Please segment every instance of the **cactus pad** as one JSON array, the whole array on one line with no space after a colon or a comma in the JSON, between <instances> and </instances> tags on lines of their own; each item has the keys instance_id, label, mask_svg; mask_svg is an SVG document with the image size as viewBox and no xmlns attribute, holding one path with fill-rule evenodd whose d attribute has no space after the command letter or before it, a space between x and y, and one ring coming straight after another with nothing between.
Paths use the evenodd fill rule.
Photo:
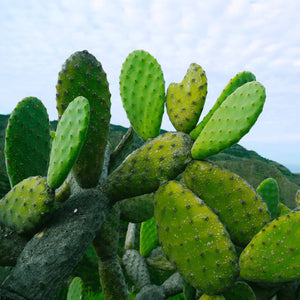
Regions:
<instances>
[{"instance_id":1,"label":"cactus pad","mask_svg":"<svg viewBox=\"0 0 300 300\"><path fill-rule=\"evenodd\" d=\"M146 221L141 224L140 235L140 254L145 257L147 257L151 252L154 249L158 246L158 239L156 227L155 219L153 216L152 218Z\"/></svg>"},{"instance_id":2,"label":"cactus pad","mask_svg":"<svg viewBox=\"0 0 300 300\"><path fill-rule=\"evenodd\" d=\"M291 212L291 209L287 207L287 206L280 202L278 203L277 212L277 216L275 217L279 217L287 214Z\"/></svg>"},{"instance_id":3,"label":"cactus pad","mask_svg":"<svg viewBox=\"0 0 300 300\"><path fill-rule=\"evenodd\" d=\"M248 82L254 81L256 80L255 76L251 72L245 71L239 73L233 78L230 81L221 94L217 100L215 104L209 112L197 126L190 134L193 139L196 140L196 139L200 133L211 117L214 113L229 95L233 93L237 88Z\"/></svg>"},{"instance_id":4,"label":"cactus pad","mask_svg":"<svg viewBox=\"0 0 300 300\"><path fill-rule=\"evenodd\" d=\"M57 189L64 181L67 177L79 154L86 137L89 121L90 108L88 100L81 96L73 100L69 105L62 116L58 125L54 139L52 143L47 179L48 185L53 189Z\"/></svg>"},{"instance_id":5,"label":"cactus pad","mask_svg":"<svg viewBox=\"0 0 300 300\"><path fill-rule=\"evenodd\" d=\"M103 190L107 193L110 198L116 201L153 192L159 187L160 183L166 180L173 179L183 172L187 164L191 159L190 151L192 143L192 140L189 135L182 132L168 132L148 141L140 148L130 154L122 164L109 175L102 185Z\"/></svg>"},{"instance_id":6,"label":"cactus pad","mask_svg":"<svg viewBox=\"0 0 300 300\"><path fill-rule=\"evenodd\" d=\"M84 298L84 287L82 279L79 277L74 277L71 283L70 283L67 295L67 300L83 300Z\"/></svg>"},{"instance_id":7,"label":"cactus pad","mask_svg":"<svg viewBox=\"0 0 300 300\"><path fill-rule=\"evenodd\" d=\"M222 295L210 295L204 294L198 299L201 300L226 300L226 298Z\"/></svg>"},{"instance_id":8,"label":"cactus pad","mask_svg":"<svg viewBox=\"0 0 300 300\"><path fill-rule=\"evenodd\" d=\"M164 109L165 95L165 83L160 65L158 63L155 58L145 51L141 50L137 50L130 53L123 64L120 76L120 92L124 108L132 126L138 134L143 140L147 140L149 138L153 138L159 135Z\"/></svg>"},{"instance_id":9,"label":"cactus pad","mask_svg":"<svg viewBox=\"0 0 300 300\"><path fill-rule=\"evenodd\" d=\"M267 178L258 186L257 191L267 205L272 218L273 219L277 217L277 212L279 200L279 188L276 180L272 178Z\"/></svg>"},{"instance_id":10,"label":"cactus pad","mask_svg":"<svg viewBox=\"0 0 300 300\"><path fill-rule=\"evenodd\" d=\"M272 221L266 205L262 200L260 196L250 185L237 175L225 169L223 169L211 163L202 161L192 161L185 170L184 177L186 185L197 195L211 208L212 208L226 227L234 243L243 246L247 245L254 235L267 223Z\"/></svg>"},{"instance_id":11,"label":"cactus pad","mask_svg":"<svg viewBox=\"0 0 300 300\"><path fill-rule=\"evenodd\" d=\"M58 78L58 82L56 87L57 91L57 107L60 118L67 107L76 97L81 96L85 97L89 101L90 107L90 117L89 126L85 142L82 148L79 156L73 168L73 173L79 185L83 188L95 187L98 183L100 175L102 171L105 150L108 136L110 119L110 93L107 80L106 75L99 61L91 54L87 51L78 51L69 57L63 66Z\"/></svg>"},{"instance_id":12,"label":"cactus pad","mask_svg":"<svg viewBox=\"0 0 300 300\"><path fill-rule=\"evenodd\" d=\"M236 281L235 284L226 291L224 293L225 299L228 300L235 300L239 299L246 300L256 300L256 297L251 287L245 282L241 281Z\"/></svg>"},{"instance_id":13,"label":"cactus pad","mask_svg":"<svg viewBox=\"0 0 300 300\"><path fill-rule=\"evenodd\" d=\"M27 233L31 233L38 228L41 224L45 222L48 215L53 211L55 199L54 192L48 187L46 178L38 176L25 179L19 183L0 200L0 222L6 226L11 228L19 234Z\"/></svg>"},{"instance_id":14,"label":"cactus pad","mask_svg":"<svg viewBox=\"0 0 300 300\"><path fill-rule=\"evenodd\" d=\"M40 100L34 97L28 97L20 101L10 116L6 132L5 151L7 170L11 186L12 187L24 179L34 175L46 176L50 150L50 131L48 115L46 109Z\"/></svg>"},{"instance_id":15,"label":"cactus pad","mask_svg":"<svg viewBox=\"0 0 300 300\"><path fill-rule=\"evenodd\" d=\"M300 211L295 211L274 220L263 228L252 240L242 253L239 260L240 266L240 276L251 281L270 282L274 283L295 280L300 278L300 245L299 241L300 223Z\"/></svg>"},{"instance_id":16,"label":"cactus pad","mask_svg":"<svg viewBox=\"0 0 300 300\"><path fill-rule=\"evenodd\" d=\"M155 200L155 216L159 240L167 257L176 267L178 271L186 281L204 293L211 294L217 294L222 292L233 284L238 274L237 257L234 247L225 228L216 215L207 205L188 189L179 183L171 180L169 183L162 184L156 193Z\"/></svg>"},{"instance_id":17,"label":"cactus pad","mask_svg":"<svg viewBox=\"0 0 300 300\"><path fill-rule=\"evenodd\" d=\"M209 120L200 133L195 142L192 149L192 157L195 159L203 159L229 147L236 143L249 131L256 121L263 108L265 97L265 89L261 84L255 81L253 81L243 85L230 94L214 113Z\"/></svg>"},{"instance_id":18,"label":"cactus pad","mask_svg":"<svg viewBox=\"0 0 300 300\"><path fill-rule=\"evenodd\" d=\"M168 88L167 92L166 101L166 106L168 115L172 124L177 131L182 131L188 133L195 128L201 114L206 99L207 91L207 80L206 75L203 69L197 64L193 63L190 66L183 80L179 83L171 83Z\"/></svg>"}]
</instances>

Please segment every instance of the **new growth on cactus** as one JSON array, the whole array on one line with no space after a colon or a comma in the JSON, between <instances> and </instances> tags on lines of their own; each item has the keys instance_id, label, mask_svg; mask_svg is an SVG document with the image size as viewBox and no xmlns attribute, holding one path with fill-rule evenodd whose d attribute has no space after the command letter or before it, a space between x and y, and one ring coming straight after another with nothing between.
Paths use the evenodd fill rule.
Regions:
<instances>
[{"instance_id":1,"label":"new growth on cactus","mask_svg":"<svg viewBox=\"0 0 300 300\"><path fill-rule=\"evenodd\" d=\"M181 83L171 83L165 94L165 83L161 66L153 56L144 50L136 50L129 54L122 66L120 74L120 93L125 111L132 126L114 151L108 145L110 114L110 93L105 72L97 58L85 50L76 52L67 59L59 74L56 97L59 120L56 132L50 132L47 112L41 101L33 97L24 98L12 113L7 127L5 150L7 170L12 189L0 200L0 223L7 231L20 235L29 241L16 259L16 264L0 287L0 297L7 299L53 299L57 296L63 283L68 283L69 291L64 299L88 299L85 281L72 273L90 244L94 250L104 299L129 299L129 289L136 295L136 299L165 299L183 293L187 299L263 299L260 295L268 292L268 299L283 291L283 285L293 284L296 291L300 278L300 248L298 240L300 229L299 209L292 211L280 202L278 186L275 180L268 178L255 190L241 177L208 161L209 157L237 143L252 127L262 111L266 96L265 89L252 73L245 71L233 77L207 115L200 119L207 93L207 78L201 66L192 62ZM159 134L165 106L175 131ZM125 249L120 241L122 222L130 223ZM130 153L134 135L139 135L144 144ZM134 244L135 230L140 225L131 223L141 223L139 244ZM153 274L163 274L161 281L153 284ZM272 289L263 287L272 282ZM295 199L299 206L299 194Z\"/></svg>"}]
</instances>

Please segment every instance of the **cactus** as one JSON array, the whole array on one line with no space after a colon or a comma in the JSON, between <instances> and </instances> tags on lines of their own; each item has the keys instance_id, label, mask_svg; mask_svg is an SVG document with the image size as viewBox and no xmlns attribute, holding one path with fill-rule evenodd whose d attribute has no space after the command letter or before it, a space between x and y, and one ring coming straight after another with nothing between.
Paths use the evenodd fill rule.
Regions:
<instances>
[{"instance_id":1,"label":"cactus","mask_svg":"<svg viewBox=\"0 0 300 300\"><path fill-rule=\"evenodd\" d=\"M157 224L157 229L159 240L162 245L163 249L169 260L174 263L177 269L184 279L201 291L208 294L216 294L220 293L233 284L238 274L237 257L234 247L224 226L218 218L204 202L194 195L191 191L175 181L170 181L166 184L161 185L156 194L155 199L155 217Z\"/></svg>"},{"instance_id":2,"label":"cactus","mask_svg":"<svg viewBox=\"0 0 300 300\"><path fill-rule=\"evenodd\" d=\"M140 254L145 257L147 257L151 252L158 244L158 238L156 229L156 225L154 217L142 223L141 227L140 236Z\"/></svg>"},{"instance_id":3,"label":"cactus","mask_svg":"<svg viewBox=\"0 0 300 300\"><path fill-rule=\"evenodd\" d=\"M120 93L127 116L132 126L138 134L143 140L147 140L149 138L153 138L159 135L164 109L165 95L165 82L161 68L156 59L147 52L143 50L137 50L130 53L123 64L120 76Z\"/></svg>"},{"instance_id":4,"label":"cactus","mask_svg":"<svg viewBox=\"0 0 300 300\"><path fill-rule=\"evenodd\" d=\"M272 218L273 219L277 217L278 211L277 213L279 201L279 188L276 180L272 178L267 178L257 187L257 191L267 205Z\"/></svg>"},{"instance_id":5,"label":"cactus","mask_svg":"<svg viewBox=\"0 0 300 300\"><path fill-rule=\"evenodd\" d=\"M252 240L243 251L239 259L240 271L240 276L248 280L252 281L269 282L274 283L294 280L300 278L300 245L298 240L300 227L300 211L295 211L274 220L265 226Z\"/></svg>"},{"instance_id":6,"label":"cactus","mask_svg":"<svg viewBox=\"0 0 300 300\"><path fill-rule=\"evenodd\" d=\"M251 128L256 121L262 110L265 99L265 89L261 84L255 81L253 81L243 85L235 90L232 94L229 95L213 114L200 133L195 142L192 148L192 157L195 159L203 159L231 146L239 141Z\"/></svg>"},{"instance_id":7,"label":"cactus","mask_svg":"<svg viewBox=\"0 0 300 300\"><path fill-rule=\"evenodd\" d=\"M167 92L166 101L167 112L171 122L177 131L182 131L188 134L196 125L202 112L206 97L207 93L207 80L205 72L199 65L194 63L190 65L190 66L183 80L179 84L171 83L168 88Z\"/></svg>"},{"instance_id":8,"label":"cactus","mask_svg":"<svg viewBox=\"0 0 300 300\"><path fill-rule=\"evenodd\" d=\"M72 281L69 286L67 297L67 300L83 300L84 298L84 287L82 279L79 277L74 277Z\"/></svg>"},{"instance_id":9,"label":"cactus","mask_svg":"<svg viewBox=\"0 0 300 300\"><path fill-rule=\"evenodd\" d=\"M296 194L295 201L297 206L300 206L300 189L299 189Z\"/></svg>"},{"instance_id":10,"label":"cactus","mask_svg":"<svg viewBox=\"0 0 300 300\"><path fill-rule=\"evenodd\" d=\"M79 184L83 188L95 187L98 183L103 166L104 154L108 136L110 117L110 93L105 73L99 61L91 54L87 51L79 51L71 55L65 62L59 75L58 82L56 87L57 91L56 100L57 98L57 109L60 118L66 109L69 103L73 101L76 97L81 96L85 97L89 101L90 107L90 117L89 126L85 142L82 148L73 170L74 175Z\"/></svg>"},{"instance_id":11,"label":"cactus","mask_svg":"<svg viewBox=\"0 0 300 300\"><path fill-rule=\"evenodd\" d=\"M88 128L90 108L88 100L83 97L76 97L69 105L63 114L59 123L57 129L52 145L50 160L47 177L47 183L52 189L56 189L61 186L61 185L67 177L75 162L79 154L85 139Z\"/></svg>"},{"instance_id":12,"label":"cactus","mask_svg":"<svg viewBox=\"0 0 300 300\"><path fill-rule=\"evenodd\" d=\"M255 75L250 72L246 71L244 71L239 73L233 78L230 81L224 89L213 107L200 123L197 126L194 130L190 132L191 137L195 140L212 116L216 110L217 110L230 94L231 94L238 88L244 84L248 82L254 81L256 80Z\"/></svg>"},{"instance_id":13,"label":"cactus","mask_svg":"<svg viewBox=\"0 0 300 300\"><path fill-rule=\"evenodd\" d=\"M239 176L205 161L191 161L205 158L237 142L252 127L263 107L265 92L263 87L249 71L238 74L225 89L208 115L191 131L200 115L206 93L206 79L201 68L193 64L179 86L173 84L169 86L167 106L170 119L176 110L187 112L181 120L184 126L174 125L179 132L170 132L158 136L165 98L163 73L156 60L147 52L140 50L131 53L123 64L120 80L120 90L125 109L133 127L146 142L137 150L136 133L131 128L110 156L107 138L110 115L110 95L105 73L96 58L86 51L76 52L64 63L57 85L57 106L60 118L56 134L51 132L52 146L48 171L44 161L41 165L43 175L27 172L34 163L29 161L25 173L16 180L16 168L10 174L13 187L0 202L0 250L8 239L14 246L10 260L16 264L0 287L0 299L52 299L65 279L75 277L71 273L92 242L96 250L100 280L103 286L104 298L129 299L128 289L137 292L136 299L150 298L165 299L182 292L182 276L185 295L206 299L254 298L251 289L241 279L257 282L265 292L265 283L275 283L269 295L284 293L283 282L294 280L293 287L299 285L299 246L297 240L299 233L299 208L292 211L279 201L276 214L270 205L273 221L265 203L257 192ZM26 154L32 159L42 152L48 162L50 150L50 137L47 113L39 100L22 101L12 115L7 131L7 165L12 159L23 167ZM130 223L130 242L125 241L125 250L119 247L120 218L126 222L143 222L140 241L140 252L134 249L134 230L138 225ZM32 124L25 114L34 115L35 137L40 134L47 143L47 155L43 150L28 154L28 138ZM17 139L25 155L12 157ZM158 274L164 272L160 282L153 284L151 274ZM145 244L145 233L149 228L152 236L150 246ZM23 244L30 240L25 247L14 238L18 232ZM261 300L259 289L251 282L251 286ZM172 95L181 102L179 107L172 102ZM25 131L19 129L19 118L23 120ZM68 127L66 120L73 121L75 125ZM157 236L151 227L157 223ZM158 239L162 246L153 249ZM123 269L117 256L122 257ZM103 162L104 148L108 149ZM67 136L64 144L61 136ZM22 147L23 137L27 144Z\"/></svg>"},{"instance_id":14,"label":"cactus","mask_svg":"<svg viewBox=\"0 0 300 300\"><path fill-rule=\"evenodd\" d=\"M40 100L34 97L28 97L20 101L12 113L9 119L6 131L5 150L6 164L9 180L12 188L21 181L31 176L46 176L50 150L50 131L48 115L46 109Z\"/></svg>"},{"instance_id":15,"label":"cactus","mask_svg":"<svg viewBox=\"0 0 300 300\"><path fill-rule=\"evenodd\" d=\"M199 300L226 300L224 296L222 295L211 295L203 294L200 298Z\"/></svg>"},{"instance_id":16,"label":"cactus","mask_svg":"<svg viewBox=\"0 0 300 300\"><path fill-rule=\"evenodd\" d=\"M192 161L187 167L184 173L185 182L189 188L205 202L209 206L213 209L220 219L225 225L233 241L238 245L244 246L248 244L254 235L267 223L272 221L266 205L262 200L260 196L250 185L237 175L225 169L223 169L209 162L201 161Z\"/></svg>"},{"instance_id":17,"label":"cactus","mask_svg":"<svg viewBox=\"0 0 300 300\"><path fill-rule=\"evenodd\" d=\"M31 233L37 230L46 219L54 210L54 202L55 198L54 193L47 185L47 181L45 177L36 176L34 177L30 177L20 182L0 200L0 222L6 226L11 228L19 234Z\"/></svg>"}]
</instances>

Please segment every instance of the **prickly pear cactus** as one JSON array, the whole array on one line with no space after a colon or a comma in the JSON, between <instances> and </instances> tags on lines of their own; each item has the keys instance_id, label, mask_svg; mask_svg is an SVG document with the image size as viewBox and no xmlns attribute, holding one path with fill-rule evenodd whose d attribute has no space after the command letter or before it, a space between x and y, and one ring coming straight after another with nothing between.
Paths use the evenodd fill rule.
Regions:
<instances>
[{"instance_id":1,"label":"prickly pear cactus","mask_svg":"<svg viewBox=\"0 0 300 300\"><path fill-rule=\"evenodd\" d=\"M275 283L295 280L300 278L300 245L299 241L300 223L300 211L295 211L274 220L268 224L257 234L243 251L239 259L240 271L240 276L245 279L252 281L267 282Z\"/></svg>"},{"instance_id":2,"label":"prickly pear cactus","mask_svg":"<svg viewBox=\"0 0 300 300\"><path fill-rule=\"evenodd\" d=\"M292 211L291 210L291 209L287 207L287 206L280 202L278 204L277 212L277 216L275 217L279 217L287 214Z\"/></svg>"},{"instance_id":3,"label":"prickly pear cactus","mask_svg":"<svg viewBox=\"0 0 300 300\"><path fill-rule=\"evenodd\" d=\"M90 107L90 117L89 126L85 142L82 148L79 156L73 169L73 173L77 181L82 188L89 188L97 185L102 170L105 150L108 136L110 119L110 93L106 75L99 61L91 54L87 51L78 51L71 55L64 64L58 78L56 100L57 98L57 109L60 118L67 107L76 97L81 96L85 97L89 101Z\"/></svg>"},{"instance_id":4,"label":"prickly pear cactus","mask_svg":"<svg viewBox=\"0 0 300 300\"><path fill-rule=\"evenodd\" d=\"M233 78L230 81L221 94L217 100L215 104L209 112L197 126L194 130L190 132L191 137L195 140L214 113L229 95L233 93L237 88L248 82L255 81L256 79L255 75L250 72L246 71L244 71L239 73Z\"/></svg>"},{"instance_id":5,"label":"prickly pear cactus","mask_svg":"<svg viewBox=\"0 0 300 300\"><path fill-rule=\"evenodd\" d=\"M279 196L279 188L276 180L272 178L267 178L257 187L257 191L267 205L271 215L272 219L276 218L278 213L277 210L278 210Z\"/></svg>"},{"instance_id":6,"label":"prickly pear cactus","mask_svg":"<svg viewBox=\"0 0 300 300\"><path fill-rule=\"evenodd\" d=\"M144 140L158 136L159 134L164 109L165 97L165 82L161 68L156 59L147 52L143 50L136 50L130 53L123 64L120 76L120 92L124 107L131 124L140 137Z\"/></svg>"},{"instance_id":7,"label":"prickly pear cactus","mask_svg":"<svg viewBox=\"0 0 300 300\"><path fill-rule=\"evenodd\" d=\"M241 281L236 281L233 286L228 289L228 290L224 292L225 299L228 300L235 300L239 299L248 300L256 300L256 297L251 287L245 282Z\"/></svg>"},{"instance_id":8,"label":"prickly pear cactus","mask_svg":"<svg viewBox=\"0 0 300 300\"><path fill-rule=\"evenodd\" d=\"M259 194L246 182L242 178L228 170L219 167L209 162L201 161L192 161L187 167L184 173L184 178L186 185L208 205L215 212L226 227L234 243L243 246L247 245L254 235L267 223L271 221L271 217L266 205L262 200Z\"/></svg>"},{"instance_id":9,"label":"prickly pear cactus","mask_svg":"<svg viewBox=\"0 0 300 300\"><path fill-rule=\"evenodd\" d=\"M20 182L0 200L0 222L20 234L27 233L31 233L35 231L46 221L48 216L54 211L54 202L55 198L54 191L48 187L46 178L37 176L26 179Z\"/></svg>"},{"instance_id":10,"label":"prickly pear cactus","mask_svg":"<svg viewBox=\"0 0 300 300\"><path fill-rule=\"evenodd\" d=\"M151 252L154 249L158 246L158 239L156 227L155 219L154 217L146 221L141 224L140 235L140 253L142 256L147 257Z\"/></svg>"},{"instance_id":11,"label":"prickly pear cactus","mask_svg":"<svg viewBox=\"0 0 300 300\"><path fill-rule=\"evenodd\" d=\"M174 127L178 131L182 131L188 133L195 128L201 114L206 99L207 91L207 80L205 72L201 67L195 63L190 65L190 66L183 80L179 83L171 83L168 88L167 92L166 101L166 106L168 115L170 120Z\"/></svg>"},{"instance_id":12,"label":"prickly pear cactus","mask_svg":"<svg viewBox=\"0 0 300 300\"><path fill-rule=\"evenodd\" d=\"M67 300L79 300L84 299L84 288L82 279L79 277L74 277L69 287L67 296Z\"/></svg>"},{"instance_id":13,"label":"prickly pear cactus","mask_svg":"<svg viewBox=\"0 0 300 300\"><path fill-rule=\"evenodd\" d=\"M300 189L299 189L296 194L295 201L297 206L300 206Z\"/></svg>"},{"instance_id":14,"label":"prickly pear cactus","mask_svg":"<svg viewBox=\"0 0 300 300\"><path fill-rule=\"evenodd\" d=\"M78 156L86 138L89 122L90 108L88 100L86 98L79 96L70 103L60 119L54 139L52 143L47 179L47 183L52 189L56 189L61 186L71 170Z\"/></svg>"},{"instance_id":15,"label":"prickly pear cactus","mask_svg":"<svg viewBox=\"0 0 300 300\"><path fill-rule=\"evenodd\" d=\"M46 109L40 100L34 97L28 97L20 101L12 113L9 119L6 131L5 148L6 165L9 179L11 186L12 187L21 181L31 176L46 176L49 159L50 149L50 132L48 115Z\"/></svg>"},{"instance_id":16,"label":"prickly pear cactus","mask_svg":"<svg viewBox=\"0 0 300 300\"><path fill-rule=\"evenodd\" d=\"M226 298L222 295L211 295L203 294L200 298L199 300L226 300Z\"/></svg>"},{"instance_id":17,"label":"prickly pear cactus","mask_svg":"<svg viewBox=\"0 0 300 300\"><path fill-rule=\"evenodd\" d=\"M231 146L236 143L249 131L256 121L262 111L266 95L264 87L259 82L254 81L245 84L238 88L231 94L224 101L213 114L200 133L195 142L192 149L192 157L195 159L203 159Z\"/></svg>"},{"instance_id":18,"label":"prickly pear cactus","mask_svg":"<svg viewBox=\"0 0 300 300\"><path fill-rule=\"evenodd\" d=\"M188 135L182 132L168 132L148 141L140 148L130 154L122 164L109 175L103 185L103 189L111 199L117 201L128 198L153 192L158 188L161 182L175 178L184 170L187 164L191 159L190 152L192 140Z\"/></svg>"},{"instance_id":19,"label":"prickly pear cactus","mask_svg":"<svg viewBox=\"0 0 300 300\"><path fill-rule=\"evenodd\" d=\"M238 274L237 257L234 246L225 228L218 218L208 206L188 189L176 181L171 181L160 186L156 193L155 202L155 216L159 240L167 257L176 267L178 271L186 281L204 293L211 294L218 294L222 292L233 284Z\"/></svg>"}]
</instances>

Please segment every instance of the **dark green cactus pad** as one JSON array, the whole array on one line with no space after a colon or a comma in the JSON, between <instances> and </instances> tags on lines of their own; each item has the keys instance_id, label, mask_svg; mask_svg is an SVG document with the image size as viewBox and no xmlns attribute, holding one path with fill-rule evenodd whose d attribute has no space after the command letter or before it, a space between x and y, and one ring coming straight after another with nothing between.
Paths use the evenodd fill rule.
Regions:
<instances>
[{"instance_id":1,"label":"dark green cactus pad","mask_svg":"<svg viewBox=\"0 0 300 300\"><path fill-rule=\"evenodd\" d=\"M277 217L277 212L279 201L279 187L276 180L272 178L267 178L257 187L257 191L267 205L267 206L272 218L273 219Z\"/></svg>"},{"instance_id":2,"label":"dark green cactus pad","mask_svg":"<svg viewBox=\"0 0 300 300\"><path fill-rule=\"evenodd\" d=\"M67 295L67 300L83 300L84 298L84 285L82 279L79 277L74 277L71 283L70 283Z\"/></svg>"},{"instance_id":3,"label":"dark green cactus pad","mask_svg":"<svg viewBox=\"0 0 300 300\"><path fill-rule=\"evenodd\" d=\"M50 131L48 114L46 109L40 100L34 97L28 97L20 101L12 113L9 119L6 131L5 150L6 164L9 180L12 187L24 179L35 175L46 176L49 159L50 149Z\"/></svg>"},{"instance_id":4,"label":"dark green cactus pad","mask_svg":"<svg viewBox=\"0 0 300 300\"><path fill-rule=\"evenodd\" d=\"M275 217L279 217L287 214L291 212L291 209L287 207L287 206L280 202L278 203L277 212L277 216Z\"/></svg>"},{"instance_id":5,"label":"dark green cactus pad","mask_svg":"<svg viewBox=\"0 0 300 300\"><path fill-rule=\"evenodd\" d=\"M139 248L141 256L147 257L151 252L154 249L158 246L158 239L156 227L155 219L153 216L152 218L146 221L141 224L140 235L140 248Z\"/></svg>"},{"instance_id":6,"label":"dark green cactus pad","mask_svg":"<svg viewBox=\"0 0 300 300\"><path fill-rule=\"evenodd\" d=\"M171 83L168 88L167 92L166 101L166 106L168 115L170 120L174 127L178 131L182 131L188 133L195 128L201 114L206 99L207 91L207 80L205 72L201 67L195 63L190 65L190 66L183 80L179 83Z\"/></svg>"},{"instance_id":7,"label":"dark green cactus pad","mask_svg":"<svg viewBox=\"0 0 300 300\"><path fill-rule=\"evenodd\" d=\"M57 127L56 134L52 143L47 179L48 185L53 189L57 189L64 182L72 168L77 158L84 143L86 137L89 124L90 109L89 102L86 98L79 96L71 102L63 114Z\"/></svg>"},{"instance_id":8,"label":"dark green cactus pad","mask_svg":"<svg viewBox=\"0 0 300 300\"><path fill-rule=\"evenodd\" d=\"M238 299L245 300L256 300L256 297L251 287L245 282L241 281L236 281L235 284L226 291L224 293L225 299L228 300L240 300Z\"/></svg>"},{"instance_id":9,"label":"dark green cactus pad","mask_svg":"<svg viewBox=\"0 0 300 300\"><path fill-rule=\"evenodd\" d=\"M255 75L250 72L246 71L244 71L239 73L233 78L232 78L220 95L215 104L209 112L197 126L194 130L190 132L191 137L195 140L214 113L220 106L229 95L231 94L238 88L244 84L248 82L254 81L256 80Z\"/></svg>"},{"instance_id":10,"label":"dark green cactus pad","mask_svg":"<svg viewBox=\"0 0 300 300\"><path fill-rule=\"evenodd\" d=\"M120 76L120 93L127 116L132 126L138 134L143 140L147 140L149 138L153 138L159 135L160 128L164 111L165 95L165 83L162 70L156 59L147 52L143 50L136 50L130 53L123 64Z\"/></svg>"},{"instance_id":11,"label":"dark green cactus pad","mask_svg":"<svg viewBox=\"0 0 300 300\"><path fill-rule=\"evenodd\" d=\"M229 95L213 114L197 138L192 149L192 157L195 159L203 159L219 152L231 146L236 143L249 131L256 121L262 111L266 96L264 87L260 83L253 81L243 85L235 90L232 94Z\"/></svg>"},{"instance_id":12,"label":"dark green cactus pad","mask_svg":"<svg viewBox=\"0 0 300 300\"><path fill-rule=\"evenodd\" d=\"M121 165L111 173L103 183L102 188L112 200L119 201L123 199L129 198L149 193L156 191L162 181L173 179L183 172L187 164L191 159L190 148L191 150L192 140L189 135L182 132L168 132L146 142L142 147L131 153Z\"/></svg>"},{"instance_id":13,"label":"dark green cactus pad","mask_svg":"<svg viewBox=\"0 0 300 300\"><path fill-rule=\"evenodd\" d=\"M209 162L201 161L192 161L185 170L184 177L186 185L208 205L215 212L226 227L234 243L241 246L247 245L254 235L267 223L272 221L266 205L263 201L258 193L246 182L242 178L228 170L219 167Z\"/></svg>"},{"instance_id":14,"label":"dark green cactus pad","mask_svg":"<svg viewBox=\"0 0 300 300\"><path fill-rule=\"evenodd\" d=\"M274 220L263 228L252 240L242 253L239 260L240 270L240 276L245 279L252 281L267 282L273 283L290 281L300 279L300 245L299 241L300 223L300 211L295 211Z\"/></svg>"},{"instance_id":15,"label":"dark green cactus pad","mask_svg":"<svg viewBox=\"0 0 300 300\"><path fill-rule=\"evenodd\" d=\"M58 82L56 87L57 91L57 109L60 118L70 102L72 102L77 96L82 96L89 100L90 108L90 119L89 126L85 142L82 148L79 156L73 168L74 175L79 185L83 188L89 188L97 185L102 170L106 145L109 131L110 115L110 92L106 75L99 61L91 54L87 51L80 51L75 53L68 58L63 66L58 78Z\"/></svg>"},{"instance_id":16,"label":"dark green cactus pad","mask_svg":"<svg viewBox=\"0 0 300 300\"><path fill-rule=\"evenodd\" d=\"M0 222L20 234L31 233L38 229L47 219L48 216L53 212L55 199L54 192L48 187L46 178L44 177L36 176L25 179L14 186L12 190L5 195L0 202Z\"/></svg>"},{"instance_id":17,"label":"dark green cactus pad","mask_svg":"<svg viewBox=\"0 0 300 300\"><path fill-rule=\"evenodd\" d=\"M200 199L188 189L179 183L174 181L170 181L160 186L156 193L155 200L155 216L159 240L167 257L176 267L178 271L186 281L204 293L211 294L218 294L222 292L233 284L238 274L237 256L232 242L224 226L220 221L215 213Z\"/></svg>"}]
</instances>

